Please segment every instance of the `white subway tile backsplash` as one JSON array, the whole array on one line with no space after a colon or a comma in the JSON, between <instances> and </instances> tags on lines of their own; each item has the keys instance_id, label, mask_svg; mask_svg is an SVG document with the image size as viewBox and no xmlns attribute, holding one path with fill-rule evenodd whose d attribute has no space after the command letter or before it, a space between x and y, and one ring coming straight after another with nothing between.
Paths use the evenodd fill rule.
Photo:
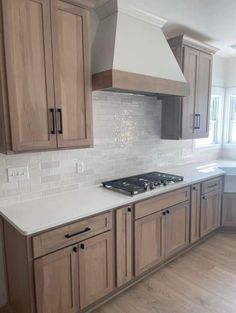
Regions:
<instances>
[{"instance_id":1,"label":"white subway tile backsplash","mask_svg":"<svg viewBox=\"0 0 236 313\"><path fill-rule=\"evenodd\" d=\"M25 200L38 198L100 183L101 181L170 166L183 164L187 162L200 161L217 158L220 153L219 149L212 149L206 153L195 151L193 140L181 141L160 141L161 119L161 103L154 97L124 95L116 93L97 92L93 94L94 124L94 148L45 152L6 156L0 154L0 205L4 205ZM27 182L7 183L7 167L28 166L30 178ZM77 174L76 163L83 163L85 171Z\"/></svg>"}]
</instances>

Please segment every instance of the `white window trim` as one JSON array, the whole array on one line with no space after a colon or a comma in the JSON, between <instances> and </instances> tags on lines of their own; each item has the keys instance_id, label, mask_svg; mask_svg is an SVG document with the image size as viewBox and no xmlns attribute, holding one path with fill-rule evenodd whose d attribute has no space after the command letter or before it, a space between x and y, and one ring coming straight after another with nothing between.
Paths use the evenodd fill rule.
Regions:
<instances>
[{"instance_id":1,"label":"white window trim","mask_svg":"<svg viewBox=\"0 0 236 313\"><path fill-rule=\"evenodd\" d=\"M219 121L218 130L217 142L200 146L197 145L197 139L194 140L194 145L195 149L200 150L208 150L212 149L221 148L222 147L223 139L223 131L225 118L224 114L225 96L225 89L224 87L220 87L212 86L212 90L211 95L214 96L221 96L222 98L222 102L220 105L220 113L223 116L221 120Z\"/></svg>"},{"instance_id":2,"label":"white window trim","mask_svg":"<svg viewBox=\"0 0 236 313\"><path fill-rule=\"evenodd\" d=\"M223 138L223 142L224 146L229 147L235 148L236 144L236 143L233 143L229 142L229 128L230 110L231 108L230 97L234 95L235 97L236 95L236 87L231 87L233 88L227 88L225 94L226 94L225 98L224 123Z\"/></svg>"}]
</instances>

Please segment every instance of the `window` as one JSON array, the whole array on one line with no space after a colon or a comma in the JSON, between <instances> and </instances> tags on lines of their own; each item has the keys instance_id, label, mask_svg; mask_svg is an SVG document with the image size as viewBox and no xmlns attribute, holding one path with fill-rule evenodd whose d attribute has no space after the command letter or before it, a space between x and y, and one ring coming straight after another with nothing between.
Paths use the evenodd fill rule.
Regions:
<instances>
[{"instance_id":1,"label":"window","mask_svg":"<svg viewBox=\"0 0 236 313\"><path fill-rule=\"evenodd\" d=\"M230 96L230 101L229 118L229 127L228 138L228 142L232 144L236 144L236 95L232 95L234 96Z\"/></svg>"},{"instance_id":2,"label":"window","mask_svg":"<svg viewBox=\"0 0 236 313\"><path fill-rule=\"evenodd\" d=\"M195 143L196 147L204 147L220 143L221 139L222 124L223 116L222 110L223 106L223 94L219 93L215 94L212 95L211 100L210 111L209 132L209 137L207 138L199 139L195 140Z\"/></svg>"}]
</instances>

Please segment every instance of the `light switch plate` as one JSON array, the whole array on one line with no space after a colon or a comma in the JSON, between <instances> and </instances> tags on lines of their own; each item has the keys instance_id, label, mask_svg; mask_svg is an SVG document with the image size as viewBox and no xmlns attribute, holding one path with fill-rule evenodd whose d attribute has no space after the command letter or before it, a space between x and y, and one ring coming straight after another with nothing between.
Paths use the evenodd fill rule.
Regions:
<instances>
[{"instance_id":1,"label":"light switch plate","mask_svg":"<svg viewBox=\"0 0 236 313\"><path fill-rule=\"evenodd\" d=\"M29 170L27 166L26 167L22 167L10 168L7 169L8 179L9 182L20 181L21 181L29 179Z\"/></svg>"},{"instance_id":2,"label":"light switch plate","mask_svg":"<svg viewBox=\"0 0 236 313\"><path fill-rule=\"evenodd\" d=\"M85 169L85 163L83 162L77 162L76 165L76 170L77 174L81 174L84 173Z\"/></svg>"}]
</instances>

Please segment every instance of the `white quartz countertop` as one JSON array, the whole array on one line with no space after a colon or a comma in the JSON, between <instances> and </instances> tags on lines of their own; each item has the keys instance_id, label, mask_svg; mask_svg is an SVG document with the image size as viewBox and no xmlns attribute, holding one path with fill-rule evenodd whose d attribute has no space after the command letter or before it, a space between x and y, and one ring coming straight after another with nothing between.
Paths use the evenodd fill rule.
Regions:
<instances>
[{"instance_id":1,"label":"white quartz countertop","mask_svg":"<svg viewBox=\"0 0 236 313\"><path fill-rule=\"evenodd\" d=\"M133 197L126 195L97 186L84 189L80 189L73 191L52 196L45 198L18 203L13 205L0 208L0 215L16 228L22 235L32 235L42 231L84 218L122 206L142 200L192 184L221 175L226 173L219 167L236 167L236 162L216 161L212 161L204 164L192 164L179 167L164 169L153 169L169 173L184 176L184 181L176 184L163 187L137 195Z\"/></svg>"}]
</instances>

